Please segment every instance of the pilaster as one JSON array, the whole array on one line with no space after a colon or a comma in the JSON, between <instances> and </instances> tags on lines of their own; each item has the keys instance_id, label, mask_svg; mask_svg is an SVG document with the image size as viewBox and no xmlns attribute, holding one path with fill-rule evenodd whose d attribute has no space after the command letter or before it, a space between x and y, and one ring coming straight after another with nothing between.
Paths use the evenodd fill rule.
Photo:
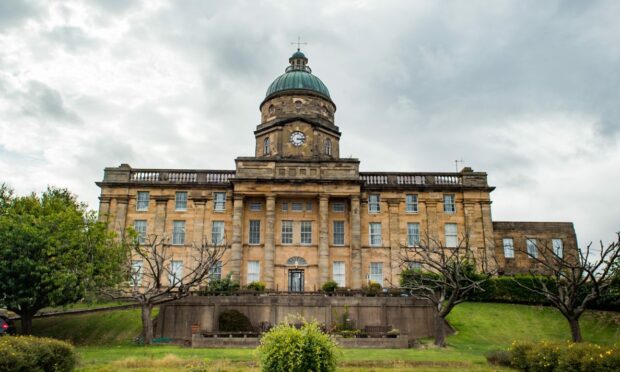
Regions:
<instances>
[{"instance_id":1,"label":"pilaster","mask_svg":"<svg viewBox=\"0 0 620 372\"><path fill-rule=\"evenodd\" d=\"M361 229L360 206L360 200L359 196L351 196L350 200L351 204L350 219L350 236L351 258L351 271L350 286L354 289L361 289L363 280L362 266L361 243Z\"/></svg>"},{"instance_id":2,"label":"pilaster","mask_svg":"<svg viewBox=\"0 0 620 372\"><path fill-rule=\"evenodd\" d=\"M390 255L389 253L390 265L390 271L389 276L390 280L390 284L398 283L398 275L400 272L399 266L400 252L400 241L399 210L400 198L395 198L393 199L388 199L389 223Z\"/></svg>"},{"instance_id":3,"label":"pilaster","mask_svg":"<svg viewBox=\"0 0 620 372\"><path fill-rule=\"evenodd\" d=\"M170 196L155 196L152 198L156 201L155 220L155 224L154 229L156 236L160 237L164 237L166 233L167 206L168 202L171 198Z\"/></svg>"},{"instance_id":4,"label":"pilaster","mask_svg":"<svg viewBox=\"0 0 620 372\"><path fill-rule=\"evenodd\" d=\"M329 195L320 195L319 200L319 244L318 248L319 258L319 286L322 286L329 278L329 252L328 229L328 209Z\"/></svg>"},{"instance_id":5,"label":"pilaster","mask_svg":"<svg viewBox=\"0 0 620 372\"><path fill-rule=\"evenodd\" d=\"M274 281L275 274L274 269L275 243L275 206L276 198L272 195L268 195L266 199L265 228L264 255L264 281L268 289L272 289L275 288Z\"/></svg>"},{"instance_id":6,"label":"pilaster","mask_svg":"<svg viewBox=\"0 0 620 372\"><path fill-rule=\"evenodd\" d=\"M116 212L114 224L114 228L117 233L122 234L126 226L126 221L129 196L118 196L115 198L116 204Z\"/></svg>"},{"instance_id":7,"label":"pilaster","mask_svg":"<svg viewBox=\"0 0 620 372\"><path fill-rule=\"evenodd\" d=\"M231 249L231 265L232 281L240 281L242 250L242 244L241 240L242 236L243 206L243 196L235 194L233 204L233 229Z\"/></svg>"}]
</instances>

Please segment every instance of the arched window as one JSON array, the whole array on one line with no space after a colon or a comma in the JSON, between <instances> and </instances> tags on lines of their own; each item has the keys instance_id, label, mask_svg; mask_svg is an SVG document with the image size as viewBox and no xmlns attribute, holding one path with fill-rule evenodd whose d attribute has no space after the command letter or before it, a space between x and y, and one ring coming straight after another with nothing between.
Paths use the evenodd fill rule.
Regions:
<instances>
[{"instance_id":1,"label":"arched window","mask_svg":"<svg viewBox=\"0 0 620 372\"><path fill-rule=\"evenodd\" d=\"M330 139L326 139L325 142L325 154L329 156L333 155L332 154L332 144Z\"/></svg>"},{"instance_id":2,"label":"arched window","mask_svg":"<svg viewBox=\"0 0 620 372\"><path fill-rule=\"evenodd\" d=\"M301 257L297 256L295 256L288 259L286 265L289 266L307 266L307 263L305 259Z\"/></svg>"},{"instance_id":3,"label":"arched window","mask_svg":"<svg viewBox=\"0 0 620 372\"><path fill-rule=\"evenodd\" d=\"M269 155L270 153L270 139L271 138L267 137L264 139L264 143L263 154L265 155Z\"/></svg>"},{"instance_id":4,"label":"arched window","mask_svg":"<svg viewBox=\"0 0 620 372\"><path fill-rule=\"evenodd\" d=\"M275 112L275 107L274 105L270 105L268 109L269 114L274 114Z\"/></svg>"}]
</instances>

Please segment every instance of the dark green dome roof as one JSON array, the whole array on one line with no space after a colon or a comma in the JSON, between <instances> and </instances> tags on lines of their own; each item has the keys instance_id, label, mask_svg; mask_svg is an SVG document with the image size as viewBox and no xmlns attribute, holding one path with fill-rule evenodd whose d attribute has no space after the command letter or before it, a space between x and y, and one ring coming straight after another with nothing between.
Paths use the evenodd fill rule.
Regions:
<instances>
[{"instance_id":1,"label":"dark green dome roof","mask_svg":"<svg viewBox=\"0 0 620 372\"><path fill-rule=\"evenodd\" d=\"M289 58L291 65L286 68L286 72L275 79L269 87L266 93L266 98L267 98L274 94L289 90L307 90L321 95L331 100L329 92L326 86L319 78L312 74L311 68L306 65L307 59L303 53L298 50Z\"/></svg>"}]
</instances>

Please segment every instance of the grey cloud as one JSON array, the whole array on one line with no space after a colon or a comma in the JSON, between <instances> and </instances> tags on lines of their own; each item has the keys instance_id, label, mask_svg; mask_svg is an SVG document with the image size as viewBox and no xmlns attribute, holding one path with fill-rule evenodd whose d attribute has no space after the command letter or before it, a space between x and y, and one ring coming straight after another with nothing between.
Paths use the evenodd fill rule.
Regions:
<instances>
[{"instance_id":1,"label":"grey cloud","mask_svg":"<svg viewBox=\"0 0 620 372\"><path fill-rule=\"evenodd\" d=\"M62 45L68 50L72 52L79 52L98 46L99 42L94 38L88 36L81 28L72 26L62 26L60 27L56 27L47 33L46 35L49 39Z\"/></svg>"},{"instance_id":2,"label":"grey cloud","mask_svg":"<svg viewBox=\"0 0 620 372\"><path fill-rule=\"evenodd\" d=\"M38 117L43 121L47 121L46 118L52 118L69 123L81 123L82 121L78 115L66 106L61 94L57 90L53 89L42 83L37 81L30 81L27 90L22 97L22 109L25 114Z\"/></svg>"},{"instance_id":3,"label":"grey cloud","mask_svg":"<svg viewBox=\"0 0 620 372\"><path fill-rule=\"evenodd\" d=\"M0 0L0 32L4 29L19 25L20 24L29 17L35 15L37 11L36 7L32 3L32 1L14 0Z\"/></svg>"}]
</instances>

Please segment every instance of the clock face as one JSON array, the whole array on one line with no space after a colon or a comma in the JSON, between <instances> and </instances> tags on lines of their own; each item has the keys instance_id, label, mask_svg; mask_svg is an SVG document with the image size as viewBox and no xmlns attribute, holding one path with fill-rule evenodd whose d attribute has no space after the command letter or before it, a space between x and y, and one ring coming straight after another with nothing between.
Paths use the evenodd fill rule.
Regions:
<instances>
[{"instance_id":1,"label":"clock face","mask_svg":"<svg viewBox=\"0 0 620 372\"><path fill-rule=\"evenodd\" d=\"M303 133L299 131L294 131L296 132L291 133L290 137L290 141L293 145L298 147L304 144L306 139L304 133Z\"/></svg>"}]
</instances>

